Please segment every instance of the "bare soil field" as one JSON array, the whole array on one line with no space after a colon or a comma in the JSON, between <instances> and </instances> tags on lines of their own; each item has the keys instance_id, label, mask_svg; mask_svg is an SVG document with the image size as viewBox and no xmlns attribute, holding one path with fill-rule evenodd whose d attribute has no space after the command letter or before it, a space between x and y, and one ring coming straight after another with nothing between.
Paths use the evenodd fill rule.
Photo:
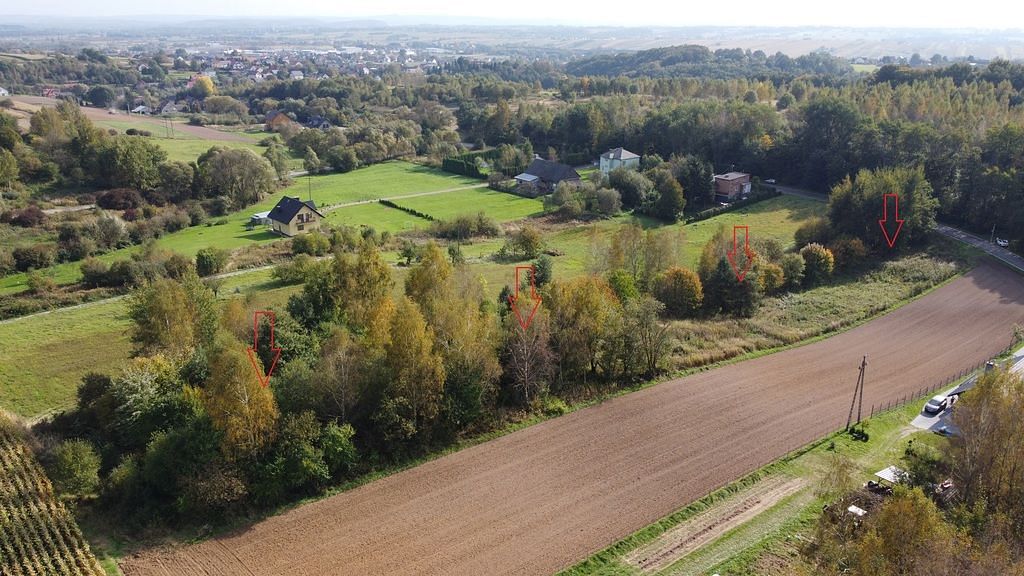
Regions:
<instances>
[{"instance_id":1,"label":"bare soil field","mask_svg":"<svg viewBox=\"0 0 1024 576\"><path fill-rule=\"evenodd\" d=\"M545 422L268 519L219 538L193 545L144 551L121 561L126 576L149 575L401 574L549 574L575 562L719 487L845 423L862 354L868 354L864 406L882 403L920 389L998 353L1010 343L1013 323L1024 323L1024 277L986 263L965 276L892 313L826 340L667 382Z\"/></svg>"}]
</instances>

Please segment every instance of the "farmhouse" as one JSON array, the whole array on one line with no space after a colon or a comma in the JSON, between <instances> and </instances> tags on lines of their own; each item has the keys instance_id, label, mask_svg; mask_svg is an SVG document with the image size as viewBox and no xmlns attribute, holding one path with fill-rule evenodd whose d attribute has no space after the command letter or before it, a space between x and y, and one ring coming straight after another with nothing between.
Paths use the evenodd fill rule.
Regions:
<instances>
[{"instance_id":1,"label":"farmhouse","mask_svg":"<svg viewBox=\"0 0 1024 576\"><path fill-rule=\"evenodd\" d=\"M520 192L532 196L549 193L562 181L580 181L580 175L570 166L539 158L535 158L524 172L516 176L517 187Z\"/></svg>"},{"instance_id":2,"label":"farmhouse","mask_svg":"<svg viewBox=\"0 0 1024 576\"><path fill-rule=\"evenodd\" d=\"M640 165L640 156L621 147L610 150L600 156L600 171L606 175L611 171L621 167L629 169L638 169Z\"/></svg>"},{"instance_id":3,"label":"farmhouse","mask_svg":"<svg viewBox=\"0 0 1024 576\"><path fill-rule=\"evenodd\" d=\"M749 194L751 189L751 178L750 174L738 172L730 172L714 176L714 189L716 202L731 202Z\"/></svg>"},{"instance_id":4,"label":"farmhouse","mask_svg":"<svg viewBox=\"0 0 1024 576\"><path fill-rule=\"evenodd\" d=\"M265 129L268 131L274 131L280 128L294 123L294 121L283 112L276 110L272 110L265 115Z\"/></svg>"},{"instance_id":5,"label":"farmhouse","mask_svg":"<svg viewBox=\"0 0 1024 576\"><path fill-rule=\"evenodd\" d=\"M320 229L320 220L324 216L316 208L315 204L312 200L304 201L293 197L283 196L266 217L274 231L289 237Z\"/></svg>"},{"instance_id":6,"label":"farmhouse","mask_svg":"<svg viewBox=\"0 0 1024 576\"><path fill-rule=\"evenodd\" d=\"M0 87L0 97L5 97L10 95L8 94L10 94L8 90L2 87Z\"/></svg>"}]
</instances>

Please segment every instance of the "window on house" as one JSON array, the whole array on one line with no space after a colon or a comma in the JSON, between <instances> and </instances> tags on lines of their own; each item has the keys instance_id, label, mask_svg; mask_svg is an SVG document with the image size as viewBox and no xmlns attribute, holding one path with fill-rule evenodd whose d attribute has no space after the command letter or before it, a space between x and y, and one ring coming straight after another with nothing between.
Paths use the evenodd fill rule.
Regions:
<instances>
[{"instance_id":1,"label":"window on house","mask_svg":"<svg viewBox=\"0 0 1024 576\"><path fill-rule=\"evenodd\" d=\"M304 226L303 224L299 224L297 227L297 228L299 231L303 231L304 230Z\"/></svg>"}]
</instances>

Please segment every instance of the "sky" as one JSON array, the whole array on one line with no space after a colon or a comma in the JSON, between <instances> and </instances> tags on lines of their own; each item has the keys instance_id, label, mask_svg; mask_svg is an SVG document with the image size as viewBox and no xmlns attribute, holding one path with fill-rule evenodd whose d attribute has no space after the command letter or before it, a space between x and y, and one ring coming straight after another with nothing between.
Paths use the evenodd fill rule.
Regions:
<instances>
[{"instance_id":1,"label":"sky","mask_svg":"<svg viewBox=\"0 0 1024 576\"><path fill-rule=\"evenodd\" d=\"M656 25L675 26L715 25L728 26L808 26L1024 29L1024 4L1018 0L976 0L946 8L942 2L910 0L859 0L852 2L821 0L730 0L726 1L646 0L642 2L625 2L621 0L432 0L389 0L385 2L305 0L175 0L171 2L128 0L34 0L18 4L16 11L0 9L0 13L70 17L111 17L173 15L255 18L273 16L368 18L391 15L436 17L450 15L500 21L511 19L518 23L632 26Z\"/></svg>"}]
</instances>

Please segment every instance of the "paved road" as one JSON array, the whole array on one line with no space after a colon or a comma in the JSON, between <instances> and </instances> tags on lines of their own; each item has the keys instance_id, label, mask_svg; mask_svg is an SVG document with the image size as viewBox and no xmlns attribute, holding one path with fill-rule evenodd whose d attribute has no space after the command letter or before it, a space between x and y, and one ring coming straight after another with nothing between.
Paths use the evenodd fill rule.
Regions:
<instances>
[{"instance_id":1,"label":"paved road","mask_svg":"<svg viewBox=\"0 0 1024 576\"><path fill-rule=\"evenodd\" d=\"M968 232L943 224L938 224L936 230L946 236L960 241L980 249L1011 267L1023 273L1024 273L1024 258L1012 252L1005 248L1000 247L982 238Z\"/></svg>"},{"instance_id":2,"label":"paved road","mask_svg":"<svg viewBox=\"0 0 1024 576\"><path fill-rule=\"evenodd\" d=\"M936 231L946 236L980 249L988 254L1020 272L1024 273L1024 257L991 243L987 240L973 234L946 224L939 223L936 227ZM784 194L791 195L824 202L827 201L827 195L790 186L776 185L777 189Z\"/></svg>"}]
</instances>

